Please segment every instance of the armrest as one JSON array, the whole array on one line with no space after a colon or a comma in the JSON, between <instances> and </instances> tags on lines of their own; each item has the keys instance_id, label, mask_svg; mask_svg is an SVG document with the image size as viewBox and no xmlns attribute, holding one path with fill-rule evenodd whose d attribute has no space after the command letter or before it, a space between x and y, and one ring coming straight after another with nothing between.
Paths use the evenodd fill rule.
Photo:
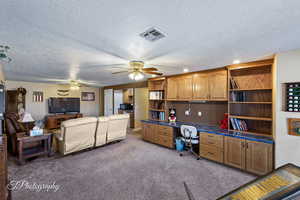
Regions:
<instances>
[{"instance_id":1,"label":"armrest","mask_svg":"<svg viewBox=\"0 0 300 200\"><path fill-rule=\"evenodd\" d=\"M55 133L55 137L60 141L63 141L63 136L61 132L57 133L59 132Z\"/></svg>"},{"instance_id":2,"label":"armrest","mask_svg":"<svg viewBox=\"0 0 300 200\"><path fill-rule=\"evenodd\" d=\"M16 139L17 138L25 137L26 136L26 132L19 132L14 135L16 135Z\"/></svg>"}]
</instances>

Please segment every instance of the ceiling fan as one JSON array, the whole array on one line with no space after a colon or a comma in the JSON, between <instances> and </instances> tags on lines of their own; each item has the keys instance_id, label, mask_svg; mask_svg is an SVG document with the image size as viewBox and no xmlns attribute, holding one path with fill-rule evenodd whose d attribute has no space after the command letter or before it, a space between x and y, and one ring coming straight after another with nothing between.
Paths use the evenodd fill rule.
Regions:
<instances>
[{"instance_id":1,"label":"ceiling fan","mask_svg":"<svg viewBox=\"0 0 300 200\"><path fill-rule=\"evenodd\" d=\"M128 75L130 79L138 81L139 80L143 79L145 74L150 74L156 76L156 75L159 76L163 75L163 73L158 72L158 69L153 67L147 67L146 69L143 61L135 61L135 60L129 62L129 68L126 70L116 72L112 72L112 74L129 73L129 75Z\"/></svg>"}]
</instances>

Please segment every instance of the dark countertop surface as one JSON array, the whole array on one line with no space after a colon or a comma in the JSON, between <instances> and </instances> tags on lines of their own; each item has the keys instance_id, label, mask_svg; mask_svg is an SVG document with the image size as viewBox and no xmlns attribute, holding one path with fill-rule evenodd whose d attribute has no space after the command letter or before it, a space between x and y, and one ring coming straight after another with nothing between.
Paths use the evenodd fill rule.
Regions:
<instances>
[{"instance_id":1,"label":"dark countertop surface","mask_svg":"<svg viewBox=\"0 0 300 200\"><path fill-rule=\"evenodd\" d=\"M149 120L141 120L142 122L147 123L155 124L159 125L168 126L175 128L180 128L181 125L189 125L194 126L196 127L198 132L202 132L215 134L227 136L232 137L249 140L253 141L262 142L266 143L273 144L274 142L271 138L262 136L258 136L249 134L242 133L238 131L235 132L226 130L227 129L220 129L216 126L212 126L195 123L181 122L172 123L166 122L157 121Z\"/></svg>"}]
</instances>

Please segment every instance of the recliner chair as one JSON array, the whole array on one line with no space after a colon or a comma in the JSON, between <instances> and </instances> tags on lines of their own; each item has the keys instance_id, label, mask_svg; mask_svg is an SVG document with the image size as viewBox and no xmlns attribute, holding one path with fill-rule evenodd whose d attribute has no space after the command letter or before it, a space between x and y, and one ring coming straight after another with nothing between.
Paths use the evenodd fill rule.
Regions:
<instances>
[{"instance_id":1,"label":"recliner chair","mask_svg":"<svg viewBox=\"0 0 300 200\"><path fill-rule=\"evenodd\" d=\"M82 118L72 119L62 122L61 126L61 130L60 134L56 134L56 136L59 141L59 151L62 155L66 155L75 152L85 149L94 147L95 141L95 134L97 123L97 118L93 117L86 117Z\"/></svg>"}]
</instances>

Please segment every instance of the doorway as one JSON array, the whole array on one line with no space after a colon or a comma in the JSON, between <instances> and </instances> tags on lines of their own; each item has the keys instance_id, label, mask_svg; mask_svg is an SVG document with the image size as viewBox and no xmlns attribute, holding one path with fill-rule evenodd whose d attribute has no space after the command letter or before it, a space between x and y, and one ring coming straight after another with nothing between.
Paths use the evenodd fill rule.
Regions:
<instances>
[{"instance_id":1,"label":"doorway","mask_svg":"<svg viewBox=\"0 0 300 200\"><path fill-rule=\"evenodd\" d=\"M114 90L114 106L113 111L114 109L114 114L118 114L119 113L120 105L123 104L123 90Z\"/></svg>"},{"instance_id":2,"label":"doorway","mask_svg":"<svg viewBox=\"0 0 300 200\"><path fill-rule=\"evenodd\" d=\"M105 89L104 92L104 116L109 116L113 114L113 89Z\"/></svg>"}]
</instances>

